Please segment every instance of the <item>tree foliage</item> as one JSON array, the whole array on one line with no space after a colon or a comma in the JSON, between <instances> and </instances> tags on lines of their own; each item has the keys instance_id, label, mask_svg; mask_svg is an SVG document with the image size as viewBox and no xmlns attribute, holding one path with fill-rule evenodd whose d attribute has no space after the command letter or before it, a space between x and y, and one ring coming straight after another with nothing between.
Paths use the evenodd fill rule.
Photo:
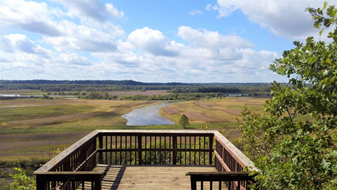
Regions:
<instances>
[{"instance_id":1,"label":"tree foliage","mask_svg":"<svg viewBox=\"0 0 337 190\"><path fill-rule=\"evenodd\" d=\"M289 85L284 85L274 82L271 88L274 96L271 100L266 102L265 108L266 114L256 114L247 109L243 109L242 123L241 127L243 131L242 142L244 146L244 150L252 159L260 171L257 177L259 189L337 189L337 131L336 126L337 104L337 31L336 22L337 9L324 3L324 8L306 8L315 21L315 27L325 29L329 27L336 27L327 35L329 43L322 41L314 41L314 37L308 37L305 43L294 42L295 48L284 52L282 58L277 60L269 67L273 71L289 78Z\"/></svg>"},{"instance_id":2,"label":"tree foliage","mask_svg":"<svg viewBox=\"0 0 337 190\"><path fill-rule=\"evenodd\" d=\"M186 128L187 125L189 125L189 121L188 117L184 114L183 114L180 119L179 122L179 124L183 126L183 128Z\"/></svg>"},{"instance_id":3,"label":"tree foliage","mask_svg":"<svg viewBox=\"0 0 337 190\"><path fill-rule=\"evenodd\" d=\"M15 173L10 176L15 180L14 182L10 184L10 189L13 190L32 190L36 189L36 182L34 177L31 177L27 176L25 172L20 168L15 168Z\"/></svg>"}]
</instances>

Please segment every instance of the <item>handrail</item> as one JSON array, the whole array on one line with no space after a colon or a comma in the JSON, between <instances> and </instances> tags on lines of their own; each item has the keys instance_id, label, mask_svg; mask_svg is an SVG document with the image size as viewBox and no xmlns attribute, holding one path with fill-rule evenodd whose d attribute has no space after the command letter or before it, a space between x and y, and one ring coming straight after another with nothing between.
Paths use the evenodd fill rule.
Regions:
<instances>
[{"instance_id":1,"label":"handrail","mask_svg":"<svg viewBox=\"0 0 337 190\"><path fill-rule=\"evenodd\" d=\"M237 189L249 189L249 185L253 183L255 183L254 178L254 176L251 176L249 172L189 172L185 174L191 176L191 190L196 190L197 188L197 183L199 180L201 188L199 189L203 190L204 186L204 182L208 181L210 185L209 189L212 190L213 188L213 183L218 182L218 187L220 190L223 182L226 186L228 190Z\"/></svg>"},{"instance_id":2,"label":"handrail","mask_svg":"<svg viewBox=\"0 0 337 190\"><path fill-rule=\"evenodd\" d=\"M253 171L258 171L253 162L245 155L235 146L226 138L220 133L218 131L214 131L214 136L218 143L222 145L224 149L226 149L231 156L244 168L248 168ZM215 155L218 155L219 157L223 156L219 154L215 148ZM229 170L224 170L227 171Z\"/></svg>"},{"instance_id":3,"label":"handrail","mask_svg":"<svg viewBox=\"0 0 337 190\"><path fill-rule=\"evenodd\" d=\"M91 183L92 189L97 190L101 190L101 185L103 177L105 174L105 172L98 172L88 171L82 172L84 171L81 171L77 172L37 172L35 173L37 181L37 190L60 189L68 189L75 190L80 181L83 188L84 186L84 181L92 182ZM52 182L52 184L46 183L50 181ZM62 181L61 185L57 182Z\"/></svg>"},{"instance_id":4,"label":"handrail","mask_svg":"<svg viewBox=\"0 0 337 190\"><path fill-rule=\"evenodd\" d=\"M98 135L99 131L96 130L87 135L75 143L59 154L53 158L52 159L37 170L33 173L35 174L35 172L46 172L50 171L56 167L61 163L65 161L69 156L70 155L80 148L89 141L94 139Z\"/></svg>"}]
</instances>

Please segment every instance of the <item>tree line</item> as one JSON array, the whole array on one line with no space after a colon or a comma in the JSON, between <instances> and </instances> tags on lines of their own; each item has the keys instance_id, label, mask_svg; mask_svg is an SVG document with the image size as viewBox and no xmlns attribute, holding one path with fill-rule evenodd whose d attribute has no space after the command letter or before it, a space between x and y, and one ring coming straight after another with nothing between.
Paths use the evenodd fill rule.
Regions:
<instances>
[{"instance_id":1,"label":"tree line","mask_svg":"<svg viewBox=\"0 0 337 190\"><path fill-rule=\"evenodd\" d=\"M271 84L267 83L227 83L219 84L217 83L203 84L165 83L157 83L159 84L151 83L130 82L124 83L106 83L106 84L93 81L81 81L81 83L67 83L67 81L59 82L61 81L45 81L40 83L39 81L10 81L0 80L0 89L5 90L17 90L21 89L34 90L40 90L43 92L64 92L68 91L79 92L83 91L88 92L93 92L98 91L102 92L121 91L135 91L158 90L166 90L172 93L249 93L260 92L269 93Z\"/></svg>"}]
</instances>

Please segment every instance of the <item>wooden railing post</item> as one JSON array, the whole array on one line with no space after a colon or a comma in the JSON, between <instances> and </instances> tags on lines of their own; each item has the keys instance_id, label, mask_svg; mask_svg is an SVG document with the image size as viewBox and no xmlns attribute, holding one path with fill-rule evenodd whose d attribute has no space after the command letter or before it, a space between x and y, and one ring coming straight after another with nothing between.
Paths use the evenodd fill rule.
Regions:
<instances>
[{"instance_id":1,"label":"wooden railing post","mask_svg":"<svg viewBox=\"0 0 337 190\"><path fill-rule=\"evenodd\" d=\"M139 165L142 165L142 136L140 133L138 136L138 155Z\"/></svg>"},{"instance_id":2,"label":"wooden railing post","mask_svg":"<svg viewBox=\"0 0 337 190\"><path fill-rule=\"evenodd\" d=\"M95 154L91 159L91 165L92 163L91 168L91 169L95 168L97 164L96 161L97 163L96 156ZM93 152L92 150L91 154L97 150L97 148L96 141L97 143L96 137L92 142L93 146L92 144L93 148Z\"/></svg>"},{"instance_id":3,"label":"wooden railing post","mask_svg":"<svg viewBox=\"0 0 337 190\"><path fill-rule=\"evenodd\" d=\"M173 137L173 165L176 165L176 161L177 151L177 136L175 135L173 135L172 139Z\"/></svg>"},{"instance_id":4,"label":"wooden railing post","mask_svg":"<svg viewBox=\"0 0 337 190\"><path fill-rule=\"evenodd\" d=\"M190 179L191 183L191 190L197 190L197 185L196 176L192 175L191 175Z\"/></svg>"},{"instance_id":5,"label":"wooden railing post","mask_svg":"<svg viewBox=\"0 0 337 190\"><path fill-rule=\"evenodd\" d=\"M36 186L37 184L36 189L39 190L43 190L48 189L47 186L47 181L46 183L44 175L36 175Z\"/></svg>"},{"instance_id":6,"label":"wooden railing post","mask_svg":"<svg viewBox=\"0 0 337 190\"><path fill-rule=\"evenodd\" d=\"M209 136L209 151L210 149L209 154L209 165L212 165L212 160L213 146L213 136Z\"/></svg>"},{"instance_id":7,"label":"wooden railing post","mask_svg":"<svg viewBox=\"0 0 337 190\"><path fill-rule=\"evenodd\" d=\"M102 149L103 147L103 136L101 133L97 136L99 137L99 149ZM102 151L99 151L98 155L99 153L99 164L102 164L103 162L103 155Z\"/></svg>"},{"instance_id":8,"label":"wooden railing post","mask_svg":"<svg viewBox=\"0 0 337 190\"><path fill-rule=\"evenodd\" d=\"M95 186L94 190L101 190L102 188L102 176L100 175L96 175L95 178L95 182L94 180L95 185L94 188Z\"/></svg>"}]
</instances>

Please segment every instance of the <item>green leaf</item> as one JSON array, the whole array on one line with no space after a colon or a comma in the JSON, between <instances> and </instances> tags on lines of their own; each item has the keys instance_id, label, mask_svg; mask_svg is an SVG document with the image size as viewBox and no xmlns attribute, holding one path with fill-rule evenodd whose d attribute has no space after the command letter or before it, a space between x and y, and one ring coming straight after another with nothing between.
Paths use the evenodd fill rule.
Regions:
<instances>
[{"instance_id":1,"label":"green leaf","mask_svg":"<svg viewBox=\"0 0 337 190\"><path fill-rule=\"evenodd\" d=\"M327 1L325 1L323 6L323 10L325 10L328 4Z\"/></svg>"},{"instance_id":2,"label":"green leaf","mask_svg":"<svg viewBox=\"0 0 337 190\"><path fill-rule=\"evenodd\" d=\"M320 29L319 35L321 36L324 30L324 27L321 31Z\"/></svg>"}]
</instances>

